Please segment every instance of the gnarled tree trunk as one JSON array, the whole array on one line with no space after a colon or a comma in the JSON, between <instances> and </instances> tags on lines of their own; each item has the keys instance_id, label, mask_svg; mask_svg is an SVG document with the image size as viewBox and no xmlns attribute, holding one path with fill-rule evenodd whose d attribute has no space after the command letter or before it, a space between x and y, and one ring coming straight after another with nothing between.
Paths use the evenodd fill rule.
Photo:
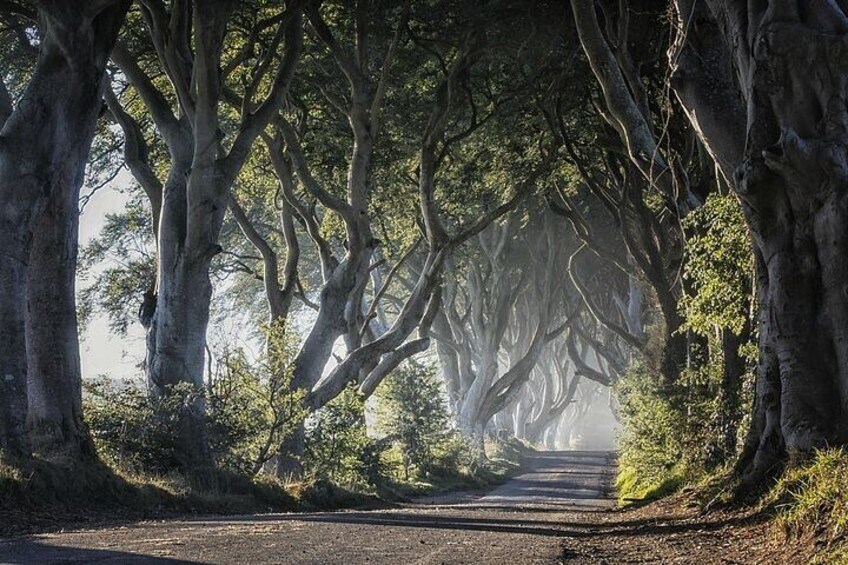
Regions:
<instances>
[{"instance_id":1,"label":"gnarled tree trunk","mask_svg":"<svg viewBox=\"0 0 848 565\"><path fill-rule=\"evenodd\" d=\"M786 455L844 443L848 435L848 266L848 90L845 69L848 16L836 2L768 2L749 9L727 2L692 3L682 0L676 3L683 33L672 55L674 88L726 178L732 180L750 228L757 265L760 361L752 426L737 468L747 483L757 482L778 467Z\"/></svg>"},{"instance_id":2,"label":"gnarled tree trunk","mask_svg":"<svg viewBox=\"0 0 848 565\"><path fill-rule=\"evenodd\" d=\"M0 328L0 444L3 455L13 458L29 455L30 441L26 430L28 369L26 335L27 270L35 231L40 228L43 212L49 205L66 220L76 213L75 195L80 187L97 117L101 106L101 85L107 59L128 7L126 1L69 3L45 0L39 3L41 41L37 65L26 91L0 132L0 200L4 203L0 215ZM68 400L60 395L69 388L78 387L78 356L55 358L62 365L60 373L49 375L54 382L73 379L72 383L62 382L62 389L40 386L44 392L42 404L54 413L71 412L78 391ZM47 312L36 309L30 321L31 332L40 333L45 324L53 324L55 319L40 317ZM69 233L55 226L58 238ZM32 294L40 296L40 285ZM68 331L75 333L69 325L62 332Z\"/></svg>"},{"instance_id":3,"label":"gnarled tree trunk","mask_svg":"<svg viewBox=\"0 0 848 565\"><path fill-rule=\"evenodd\" d=\"M282 52L279 66L259 64L245 89L236 130L226 149L218 111L225 89L230 97L239 95L224 86L228 73L221 69L221 56L229 24L239 4L224 0L206 2L181 3L153 8L145 4L142 11L149 26L151 41L179 103L179 116L174 113L169 101L123 46L115 50L115 60L141 97L169 151L171 159L169 175L159 196L157 182L142 165L133 169L154 205L161 203L157 237L157 276L155 289L146 296L140 317L147 330L146 367L153 394L178 397L181 409L176 416L180 463L183 471L206 486L213 477L214 462L207 439L203 385L206 338L212 289L209 273L212 260L221 250L218 241L232 186L250 154L252 146L284 102L301 49L301 5L293 1L275 17L278 38L266 55L268 62ZM132 130L132 124L110 103L124 131ZM271 85L261 97L254 96L264 79Z\"/></svg>"}]
</instances>

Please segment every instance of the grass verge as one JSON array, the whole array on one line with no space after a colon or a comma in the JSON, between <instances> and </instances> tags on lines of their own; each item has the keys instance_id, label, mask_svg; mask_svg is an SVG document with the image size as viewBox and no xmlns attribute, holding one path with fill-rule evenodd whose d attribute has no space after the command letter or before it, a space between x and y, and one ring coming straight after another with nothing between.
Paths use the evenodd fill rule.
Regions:
<instances>
[{"instance_id":1,"label":"grass verge","mask_svg":"<svg viewBox=\"0 0 848 565\"><path fill-rule=\"evenodd\" d=\"M776 524L788 538L797 539L807 536L813 538L816 548L816 555L812 563L834 565L848 565L848 486L848 451L844 448L833 448L816 451L812 456L793 461L763 501L763 507L774 512Z\"/></svg>"},{"instance_id":2,"label":"grass verge","mask_svg":"<svg viewBox=\"0 0 848 565\"><path fill-rule=\"evenodd\" d=\"M4 537L76 527L193 514L242 514L268 512L330 510L358 507L378 506L424 496L460 491L481 490L504 481L519 469L521 455L527 448L520 445L505 445L497 448L498 456L470 472L431 476L407 482L385 480L370 492L355 492L326 480L307 480L287 483L265 474L252 478L219 471L211 489L199 491L179 475L149 476L128 473L98 461L84 463L34 458L15 466L0 463L0 537Z\"/></svg>"},{"instance_id":3,"label":"grass verge","mask_svg":"<svg viewBox=\"0 0 848 565\"><path fill-rule=\"evenodd\" d=\"M660 477L647 481L643 479L634 467L619 467L615 482L615 489L620 506L626 507L631 505L651 502L676 493L688 482L686 475L681 472L672 470Z\"/></svg>"},{"instance_id":4,"label":"grass verge","mask_svg":"<svg viewBox=\"0 0 848 565\"><path fill-rule=\"evenodd\" d=\"M5 536L57 529L69 524L82 524L109 521L135 520L164 515L195 513L216 513L229 514L255 512L293 510L299 507L298 501L281 483L268 479L255 480L220 472L214 488L201 492L191 488L185 480L178 476L151 477L127 474L99 462L78 462L52 461L34 458L16 466L0 463L0 535Z\"/></svg>"}]
</instances>

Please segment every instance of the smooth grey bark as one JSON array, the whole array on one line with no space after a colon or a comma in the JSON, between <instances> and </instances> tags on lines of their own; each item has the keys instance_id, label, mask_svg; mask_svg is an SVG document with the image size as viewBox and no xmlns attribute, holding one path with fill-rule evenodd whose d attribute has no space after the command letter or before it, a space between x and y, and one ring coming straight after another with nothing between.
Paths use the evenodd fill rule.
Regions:
<instances>
[{"instance_id":1,"label":"smooth grey bark","mask_svg":"<svg viewBox=\"0 0 848 565\"><path fill-rule=\"evenodd\" d=\"M260 234L236 199L231 197L229 208L245 237L261 255L263 266L262 277L266 301L269 309L269 323L272 327L284 328L295 293L297 281L297 268L300 251L294 227L294 220L290 204L283 201L279 213L281 230L284 236L286 248L285 267L282 282L280 279L278 255L266 239Z\"/></svg>"},{"instance_id":2,"label":"smooth grey bark","mask_svg":"<svg viewBox=\"0 0 848 565\"><path fill-rule=\"evenodd\" d=\"M269 322L272 327L284 329L292 303L298 289L298 268L300 257L300 247L295 226L295 208L289 200L294 198L294 181L289 164L284 157L282 145L278 137L273 137L263 134L262 137L269 151L282 196L275 204L277 208L280 231L284 239L285 255L283 262L283 270L281 274L279 255L267 239L261 235L233 195L230 200L230 211L246 238L261 255L263 268L262 277L266 300L269 311Z\"/></svg>"},{"instance_id":3,"label":"smooth grey bark","mask_svg":"<svg viewBox=\"0 0 848 565\"><path fill-rule=\"evenodd\" d=\"M439 362L442 380L445 384L449 408L455 419L457 415L462 392L462 385L457 347L454 343L454 337L446 311L454 309L457 296L458 283L455 277L442 282L442 304L435 316L431 330L431 335L435 338L436 352ZM455 262L448 258L447 267L453 271L456 267Z\"/></svg>"},{"instance_id":4,"label":"smooth grey bark","mask_svg":"<svg viewBox=\"0 0 848 565\"><path fill-rule=\"evenodd\" d=\"M450 311L448 318L457 341L456 348L463 347L466 359L459 364L466 373L458 417L459 428L469 437L482 431L478 417L486 393L498 377L498 353L508 328L513 306L527 281L525 277L516 278L508 269L505 249L514 225L514 219L509 218L502 226L494 225L478 236L482 265L469 265L466 313L461 318Z\"/></svg>"},{"instance_id":5,"label":"smooth grey bark","mask_svg":"<svg viewBox=\"0 0 848 565\"><path fill-rule=\"evenodd\" d=\"M115 120L122 129L124 137L124 149L127 165L136 180L146 193L151 207L157 250L156 262L157 276L153 287L145 294L139 314L140 321L146 332L146 352L144 365L151 393L159 395L165 394L166 384L155 379L152 369L156 356L157 336L156 313L159 307L158 292L160 283L158 273L163 267L174 270L176 251L185 235L187 179L191 170L194 141L191 125L187 115L175 116L167 100L123 45L117 45L111 57L138 93L168 149L170 161L168 172L164 181L160 181L148 159L147 149L142 130L138 122L123 109L113 93L107 91L105 100Z\"/></svg>"},{"instance_id":6,"label":"smooth grey bark","mask_svg":"<svg viewBox=\"0 0 848 565\"><path fill-rule=\"evenodd\" d=\"M521 397L515 402L513 419L514 423L514 436L520 439L527 439L527 424L532 412L536 408L535 399L526 395Z\"/></svg>"},{"instance_id":7,"label":"smooth grey bark","mask_svg":"<svg viewBox=\"0 0 848 565\"><path fill-rule=\"evenodd\" d=\"M673 87L700 136L738 195L751 233L757 271L760 355L752 423L737 469L746 484L757 483L781 466L787 455L846 443L848 435L848 295L844 292L848 273L848 196L848 113L844 58L848 19L844 6L834 2L753 4L747 9L732 2L715 0L703 3L678 0L679 36L671 55Z\"/></svg>"},{"instance_id":8,"label":"smooth grey bark","mask_svg":"<svg viewBox=\"0 0 848 565\"><path fill-rule=\"evenodd\" d=\"M551 408L550 415L546 426L541 433L543 438L549 438L557 433L558 429L558 424L562 419L568 408L574 404L577 390L581 380L579 375L574 374L568 382L568 385Z\"/></svg>"},{"instance_id":9,"label":"smooth grey bark","mask_svg":"<svg viewBox=\"0 0 848 565\"><path fill-rule=\"evenodd\" d=\"M0 337L0 447L6 457L28 456L31 446L26 427L28 407L27 390L30 373L27 357L27 333L35 339L29 348L39 356L32 388L39 394L33 415L40 426L44 417L54 437L57 425L61 431L60 443L78 446L85 434L79 422L79 358L70 349L77 340L72 288L49 289L41 285L64 284L72 271L75 241L71 240L79 190L100 107L102 79L108 57L129 5L126 1L73 3L46 1L38 3L41 38L38 59L31 80L23 96L0 130L0 200L4 203L0 217ZM44 246L60 242L67 255L58 276L34 277L28 275L34 234L43 227L48 227L36 246L35 268L45 269ZM57 346L64 351L49 360L43 357L50 329L44 326L55 323L51 310L43 308L48 291L57 290L62 321L56 330L60 338L70 341ZM31 303L38 307L28 316L27 311L28 285ZM50 213L46 220L43 212L50 207Z\"/></svg>"},{"instance_id":10,"label":"smooth grey bark","mask_svg":"<svg viewBox=\"0 0 848 565\"><path fill-rule=\"evenodd\" d=\"M345 201L333 196L314 180L299 145L299 140L292 126L281 119L278 124L292 159L293 167L306 188L325 206L341 217L345 224L347 239L347 253L326 279L320 295L318 316L294 360L293 387L309 391L318 382L331 355L333 346L349 329L350 304L360 302L367 278L372 255L377 243L371 232L368 203L373 145L379 129L379 115L386 78L392 62L391 57L384 63L378 85L372 85L359 54L367 51L366 23L360 17L356 18L357 37L356 56L345 50L327 25L317 6L306 10L311 26L331 55L349 83L351 95L350 104L345 110L354 140L349 163ZM402 31L399 26L393 44L396 44Z\"/></svg>"},{"instance_id":11,"label":"smooth grey bark","mask_svg":"<svg viewBox=\"0 0 848 565\"><path fill-rule=\"evenodd\" d=\"M614 296L614 300L619 309L629 333L633 335L642 335L644 331L644 290L637 278L629 274L628 279L628 298L626 302L618 296Z\"/></svg>"},{"instance_id":12,"label":"smooth grey bark","mask_svg":"<svg viewBox=\"0 0 848 565\"><path fill-rule=\"evenodd\" d=\"M553 401L554 391L549 387L554 383L549 383L547 376L538 383L533 377L527 382L524 388L525 392L524 397L528 397L528 391L531 402L531 408L524 419L524 438L534 443L538 442L539 437L538 428L538 424L549 411ZM534 371L534 376L539 376L540 370Z\"/></svg>"},{"instance_id":13,"label":"smooth grey bark","mask_svg":"<svg viewBox=\"0 0 848 565\"><path fill-rule=\"evenodd\" d=\"M679 331L683 321L676 306L681 292L677 279L677 271L682 259L683 237L677 218L700 203L689 185L688 176L681 164L683 160L667 154L660 139L668 132L654 132L653 118L644 79L631 55L630 14L631 7L628 2L618 2L617 26L608 21L605 35L598 20L595 0L571 0L571 7L581 44L602 91L606 112L603 117L617 132L634 173L621 180L622 198L618 204L618 219L628 251L642 277L653 289L663 317L663 349L658 368L668 384L674 382L686 362L686 333ZM664 199L665 217L673 217L671 221L663 221L644 203L648 187L656 188Z\"/></svg>"},{"instance_id":14,"label":"smooth grey bark","mask_svg":"<svg viewBox=\"0 0 848 565\"><path fill-rule=\"evenodd\" d=\"M229 148L222 147L218 114L227 72L221 69L221 56L227 25L237 4L226 0L199 2L174 2L169 11L159 3L144 3L142 13L148 25L152 45L173 88L181 111L176 117L168 101L125 48L116 49L114 59L139 94L169 150L171 160L169 174L162 187L157 238L157 268L156 287L145 299L140 318L147 329L146 369L152 392L158 395L178 394L185 397L177 426L182 470L202 481L208 480L214 463L206 435L203 384L206 337L212 288L209 276L210 263L220 250L218 239L233 184L250 153L252 145L283 104L301 49L300 7L293 4L280 12L271 25L277 25L272 47L246 86L237 127ZM266 80L270 85L264 98L254 100L258 85ZM271 63L281 45L282 56L276 68Z\"/></svg>"},{"instance_id":15,"label":"smooth grey bark","mask_svg":"<svg viewBox=\"0 0 848 565\"><path fill-rule=\"evenodd\" d=\"M625 73L603 34L597 19L595 0L572 0L571 4L577 31L593 72L601 86L607 108L611 115L613 125L624 141L628 154L642 175L650 182L661 186L666 194L673 194L671 171L661 153L647 114L647 104L640 104L638 98L644 99L643 85L636 80L628 81ZM619 53L620 57L626 53Z\"/></svg>"},{"instance_id":16,"label":"smooth grey bark","mask_svg":"<svg viewBox=\"0 0 848 565\"><path fill-rule=\"evenodd\" d=\"M371 163L375 139L379 132L380 114L396 47L404 31L409 9L406 3L376 81L372 80L365 58L369 50L367 12L367 3L357 1L354 18L356 40L353 49L349 50L339 42L322 15L320 6L308 5L305 12L313 31L332 57L350 86L350 101L343 110L349 124L353 139L345 189L346 199L337 197L323 187L312 175L295 128L280 116L275 123L283 140L294 171L306 190L319 202L343 221L346 232L346 252L341 261L328 261L326 250L321 252L324 284L320 292L318 315L293 361L292 389L311 392L321 378L338 339L345 335L349 349L356 349L360 343L360 322L362 298L368 279L372 257L379 242L373 237L370 221L369 199L371 180ZM276 471L279 476L299 475L302 471L299 458L303 455L305 430L299 425L292 439L280 447ZM306 404L316 407L334 397L336 392L325 395L311 395ZM322 240L313 236L320 249ZM310 215L300 213L306 223ZM349 382L344 380L339 390Z\"/></svg>"},{"instance_id":17,"label":"smooth grey bark","mask_svg":"<svg viewBox=\"0 0 848 565\"><path fill-rule=\"evenodd\" d=\"M494 225L478 236L481 264L469 264L466 313L460 317L452 304L445 313L453 339L453 347L460 372L461 398L458 413L459 428L467 436L476 438L483 433L494 415L509 406L521 411L520 395L547 345L564 331L567 323L548 329L561 309L559 288L553 275L557 254L553 225L548 221L535 239L518 243L536 251L520 267L516 262L514 237L515 217L511 216L503 226ZM527 415L516 419L516 433L520 433ZM502 350L508 354L504 364L499 358Z\"/></svg>"},{"instance_id":18,"label":"smooth grey bark","mask_svg":"<svg viewBox=\"0 0 848 565\"><path fill-rule=\"evenodd\" d=\"M28 360L28 424L34 450L41 453L60 452L66 455L90 457L94 455L94 447L83 420L82 403L81 372L75 289L78 243L79 214L78 209L79 184L51 199L35 233L27 279L27 309L26 339Z\"/></svg>"},{"instance_id":19,"label":"smooth grey bark","mask_svg":"<svg viewBox=\"0 0 848 565\"><path fill-rule=\"evenodd\" d=\"M556 353L552 354L548 362L539 363L539 368L545 379L544 395L541 407L536 415L526 423L526 438L537 443L543 443L550 427L559 420L563 413L571 404L580 381L580 376L573 373L569 360L564 354L568 351L564 348L556 348Z\"/></svg>"}]
</instances>

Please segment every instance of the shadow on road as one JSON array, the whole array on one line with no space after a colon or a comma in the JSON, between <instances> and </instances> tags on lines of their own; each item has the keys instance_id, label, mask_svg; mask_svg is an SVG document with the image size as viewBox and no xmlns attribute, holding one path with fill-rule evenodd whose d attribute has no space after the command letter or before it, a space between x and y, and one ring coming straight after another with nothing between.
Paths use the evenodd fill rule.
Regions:
<instances>
[{"instance_id":1,"label":"shadow on road","mask_svg":"<svg viewBox=\"0 0 848 565\"><path fill-rule=\"evenodd\" d=\"M0 565L30 565L34 564L45 565L103 563L110 565L203 565L204 562L175 559L151 556L118 551L72 547L51 545L35 540L16 540L13 545L7 543L0 543Z\"/></svg>"},{"instance_id":2,"label":"shadow on road","mask_svg":"<svg viewBox=\"0 0 848 565\"><path fill-rule=\"evenodd\" d=\"M332 524L342 524L457 530L503 533L513 533L543 536L580 535L557 527L558 523L554 521L501 519L453 516L445 515L431 515L416 513L409 514L370 511L366 513L356 513L350 512L307 515L281 515L230 517L219 519L213 518L191 523L198 525L218 526L236 523L287 522L302 522Z\"/></svg>"},{"instance_id":3,"label":"shadow on road","mask_svg":"<svg viewBox=\"0 0 848 565\"><path fill-rule=\"evenodd\" d=\"M368 511L360 512L326 513L306 515L275 515L214 518L190 522L196 525L207 525L212 528L230 524L255 523L305 522L319 524L340 524L468 531L519 534L538 536L579 538L602 535L606 532L627 536L653 536L659 534L681 533L692 530L711 531L734 525L751 523L751 519L730 519L707 523L685 523L672 518L662 523L652 520L631 520L596 522L573 521L558 519L512 519L477 516L457 516L443 513L434 514ZM493 510L490 506L481 510Z\"/></svg>"},{"instance_id":4,"label":"shadow on road","mask_svg":"<svg viewBox=\"0 0 848 565\"><path fill-rule=\"evenodd\" d=\"M266 553L264 545L288 548L284 563L349 565L370 562L415 563L426 557L429 563L524 563L528 554L573 559L596 555L615 556L618 550L610 546L611 540L628 547L637 546L650 549L663 539L687 540L722 539L728 529L752 524L753 518L729 516L710 521L694 520L686 512L644 517L606 512L613 506L606 489L611 473L611 454L570 452L530 455L523 474L481 497L466 502L431 505L411 504L402 508L284 514L197 517L131 527L117 535L107 529L41 538L0 541L0 565L91 563L155 565L206 564L192 559L213 559L215 563L279 563L279 553ZM174 542L167 555L181 555L189 560L110 550L130 548L145 553L161 553L159 543L166 539ZM106 545L106 549L85 549Z\"/></svg>"}]
</instances>

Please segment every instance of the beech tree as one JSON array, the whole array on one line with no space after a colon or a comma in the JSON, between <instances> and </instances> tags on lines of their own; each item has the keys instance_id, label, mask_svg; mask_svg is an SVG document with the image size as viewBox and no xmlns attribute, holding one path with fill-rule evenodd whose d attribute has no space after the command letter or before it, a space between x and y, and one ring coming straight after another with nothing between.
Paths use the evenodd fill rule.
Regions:
<instances>
[{"instance_id":1,"label":"beech tree","mask_svg":"<svg viewBox=\"0 0 848 565\"><path fill-rule=\"evenodd\" d=\"M474 150L484 155L489 151L476 136L493 122L505 99L519 109L512 85L498 73L513 62L514 46L504 49L506 56L476 67L489 48L480 31L481 22L460 6L445 7L458 13L457 24L443 30L439 14L363 1L347 26L327 4L307 7L307 58L300 63L297 81L260 135L264 145L261 155L254 149L250 157L277 180L274 197L239 191L229 194L227 204L233 219L254 251L251 257L236 258L235 268L261 280L271 323L285 326L294 297L319 312L295 359L293 388L311 391L306 402L314 411L327 403L353 382L367 395L403 360L427 348L428 313L434 313L444 257L526 197L553 161L552 153L514 144L503 155L514 153L516 190L502 198L502 187L493 182L481 206L467 198L458 198L439 184L458 183L460 174L477 184L486 172L482 167L463 173L475 156L456 151L465 141L474 140ZM183 177L191 142L191 119L175 89L157 77L163 58L154 40L135 26L112 55L121 71L114 79L115 92L105 96L113 118L124 132L126 162L150 202L162 256L162 226L168 223L163 190ZM264 54L257 66L269 79L269 62L280 46L281 15L269 9L254 17L236 10L233 15L239 39L222 57L221 124L225 139L236 139L246 89L241 64L257 50ZM390 292L413 255L418 263L408 275L413 284L396 297ZM159 298L151 287L142 306L142 323L152 325ZM297 436L279 451L299 453L303 443ZM334 355L339 365L333 374L322 380L324 369ZM150 7L142 6L141 15L151 23ZM346 355L332 348L343 338ZM392 232L398 217L406 232ZM316 284L321 288L317 299L307 286ZM436 79L431 87L421 88L422 79ZM393 313L387 316L385 303L391 296ZM381 111L387 100L392 100L391 114ZM374 146L383 136L394 145ZM494 169L501 153L487 158ZM153 161L159 154L169 169ZM460 202L468 202L468 209L459 214ZM436 52L423 47L430 44L440 47ZM172 7L171 19L180 20Z\"/></svg>"},{"instance_id":2,"label":"beech tree","mask_svg":"<svg viewBox=\"0 0 848 565\"><path fill-rule=\"evenodd\" d=\"M698 133L741 202L753 242L757 279L759 362L753 418L748 437L737 468L746 482L754 482L771 472L787 454L846 442L848 383L848 343L844 336L848 302L844 289L848 274L845 257L848 218L845 205L846 87L841 67L844 38L848 27L848 13L842 2L748 4L734 1L693 2L676 0L676 39L670 54L673 87Z\"/></svg>"},{"instance_id":3,"label":"beech tree","mask_svg":"<svg viewBox=\"0 0 848 565\"><path fill-rule=\"evenodd\" d=\"M611 217L626 252L601 244L596 221L581 217L581 206L563 193L561 213L569 218L589 249L610 261L651 294L658 307L663 326L663 354L658 366L669 384L674 382L687 361L687 338L677 304L683 293L679 272L683 261L684 239L680 219L702 203L706 194L715 189L711 159L698 146L693 132L667 95L664 66L659 64L668 35L659 24L664 13L664 7L658 3L623 2L613 6L593 0L574 0L571 5L575 28L589 67L600 89L593 110L574 123L560 110L555 110L557 127L569 146L568 156L585 184L583 188ZM633 334L633 339L621 332L622 337L638 350L647 346L645 335ZM586 130L599 132L593 138Z\"/></svg>"},{"instance_id":4,"label":"beech tree","mask_svg":"<svg viewBox=\"0 0 848 565\"><path fill-rule=\"evenodd\" d=\"M438 186L462 169L463 162L454 152L499 115L501 100L512 93L491 90L492 80L500 80L498 65L488 62L489 46L478 22L462 8L455 8L459 24L444 30L435 25L432 13L410 13L406 4L394 13L388 30L371 25L365 19L371 9L386 14L386 8L363 3L352 20L352 31L327 19L319 9L309 10L310 27L332 66L336 68L346 88L319 75L317 88L321 96L308 112L301 101L293 114L282 114L274 123L277 132L265 140L273 156L281 148L284 153L272 158L284 196L313 243L321 264L322 280L317 317L295 358L293 387L309 391L305 402L312 411L321 408L352 384L369 397L384 378L404 360L425 350L430 344L429 327L440 304L440 283L446 257L516 205L531 192L554 158L546 147L540 154L528 152L517 161L529 168L520 171L515 191L487 206L478 206L479 216L466 213L452 218L446 211L453 196ZM345 180L327 175L320 166L325 155L315 150L310 126L324 115L316 106L345 119L353 141ZM408 245L405 251L395 252L396 265L386 271L384 244L374 233L394 218L380 217L380 208L396 209L395 195L410 207L397 213L410 217L421 243ZM413 255L416 265L391 318L384 315L382 302L395 277ZM303 449L303 434L296 434L289 444L280 447L279 474L299 473L296 457ZM345 243L340 253L328 242L317 225L330 219L341 223ZM415 118L383 114L383 106L389 98ZM341 338L347 353L336 356L337 365L327 374L322 374ZM401 142L392 150L376 144L378 130L381 138L391 135ZM375 160L385 152L398 152L398 164ZM435 86L423 89L414 85L423 72ZM420 48L421 43L441 44L439 53ZM409 36L407 21L414 22L421 36ZM383 43L386 56L376 61L379 44ZM406 80L409 86L399 87L396 75ZM461 116L461 109L469 109L471 116ZM333 184L343 180L343 190ZM371 298L365 293L372 286Z\"/></svg>"},{"instance_id":5,"label":"beech tree","mask_svg":"<svg viewBox=\"0 0 848 565\"><path fill-rule=\"evenodd\" d=\"M141 42L148 45L169 82L170 91L163 93L126 44L119 44L112 57L142 101L168 153L171 165L163 182L151 167L136 122L120 107L114 96L107 97L113 116L124 132L131 169L148 196L157 228L156 284L146 295L140 318L147 331L146 373L156 395L170 394L184 385L195 391L202 390L207 329L212 288L209 277L210 264L221 248L218 242L225 212L231 201L230 191L260 134L283 104L294 74L301 47L300 6L294 1L284 9L250 11L227 0L161 2L154 0L140 2L141 14L149 34ZM204 475L213 466L204 430L203 396L195 395L181 415L180 437L186 470ZM251 56L259 34L271 34L270 46L243 81L242 102L228 146L221 136L221 103L232 71ZM239 50L222 58L229 25L236 17L247 20L249 36ZM277 48L284 54L277 60Z\"/></svg>"},{"instance_id":6,"label":"beech tree","mask_svg":"<svg viewBox=\"0 0 848 565\"><path fill-rule=\"evenodd\" d=\"M0 229L0 281L3 299L0 304L0 341L4 342L0 356L3 373L0 398L0 446L8 458L27 456L32 448L27 430L28 387L32 396L30 422L48 446L66 448L75 455L88 444L82 424L79 356L73 283L76 260L77 201L101 103L101 86L108 58L129 5L124 1L104 2L100 1L38 2L38 57L28 85L16 102L3 86L0 139L0 198L4 203ZM34 22L36 13L12 3L6 9ZM58 269L54 261L59 249Z\"/></svg>"},{"instance_id":7,"label":"beech tree","mask_svg":"<svg viewBox=\"0 0 848 565\"><path fill-rule=\"evenodd\" d=\"M460 428L464 434L481 442L486 426L496 414L518 399L548 344L561 335L568 324L561 319L567 316L559 281L552 274L558 255L555 241L557 234L550 219L535 235L519 232L519 218L514 213L501 225L492 225L478 235L477 242L463 269L467 277L463 286L456 278L446 284L446 303L434 327L438 338L439 355ZM528 248L544 250L524 257L521 250Z\"/></svg>"},{"instance_id":8,"label":"beech tree","mask_svg":"<svg viewBox=\"0 0 848 565\"><path fill-rule=\"evenodd\" d=\"M580 375L575 373L564 350L560 349L546 361L539 364L540 375L544 378L544 387L540 394L542 398L535 413L531 415L525 425L525 437L533 442L546 444L549 448L553 447L550 436L551 431L556 432L557 425L565 412L576 402L575 396L581 380Z\"/></svg>"},{"instance_id":9,"label":"beech tree","mask_svg":"<svg viewBox=\"0 0 848 565\"><path fill-rule=\"evenodd\" d=\"M106 221L113 231L143 229L156 254L133 257L130 278L112 298L117 309L137 304L114 297L144 288L139 317L146 331L145 371L153 394L180 405L178 440L182 470L201 479L215 466L206 435L203 376L212 373L207 341L214 293L254 307L239 314L249 323L252 337L269 325L284 332L293 360L283 387L314 414L352 387L367 398L410 357L424 353L435 341L452 408L464 433L479 440L493 426L541 442L582 416L587 399L620 382L634 414L657 399L669 420L721 422L691 426L709 437L705 449L735 454L747 365L740 351L752 333L747 242L721 235L739 222L740 203L753 245L760 356L754 418L738 468L746 483L760 480L793 453L845 442L848 364L844 332L844 185L845 99L840 67L848 14L842 3L671 1L676 19L669 37L665 2L570 0L569 6L499 0L475 7L466 2L142 0L127 2L0 2L1 36L25 51L19 71L5 68L0 86L0 436L4 453L21 458L37 447L80 455L91 451L81 421L79 347L75 313L78 201L86 163L96 170L99 156L89 156L98 116L107 154L119 129L123 136L123 161L140 188L125 212ZM261 459L277 454L277 473L297 473L305 426L295 426L294 436L268 435ZM146 204L151 218L133 223Z\"/></svg>"}]
</instances>

